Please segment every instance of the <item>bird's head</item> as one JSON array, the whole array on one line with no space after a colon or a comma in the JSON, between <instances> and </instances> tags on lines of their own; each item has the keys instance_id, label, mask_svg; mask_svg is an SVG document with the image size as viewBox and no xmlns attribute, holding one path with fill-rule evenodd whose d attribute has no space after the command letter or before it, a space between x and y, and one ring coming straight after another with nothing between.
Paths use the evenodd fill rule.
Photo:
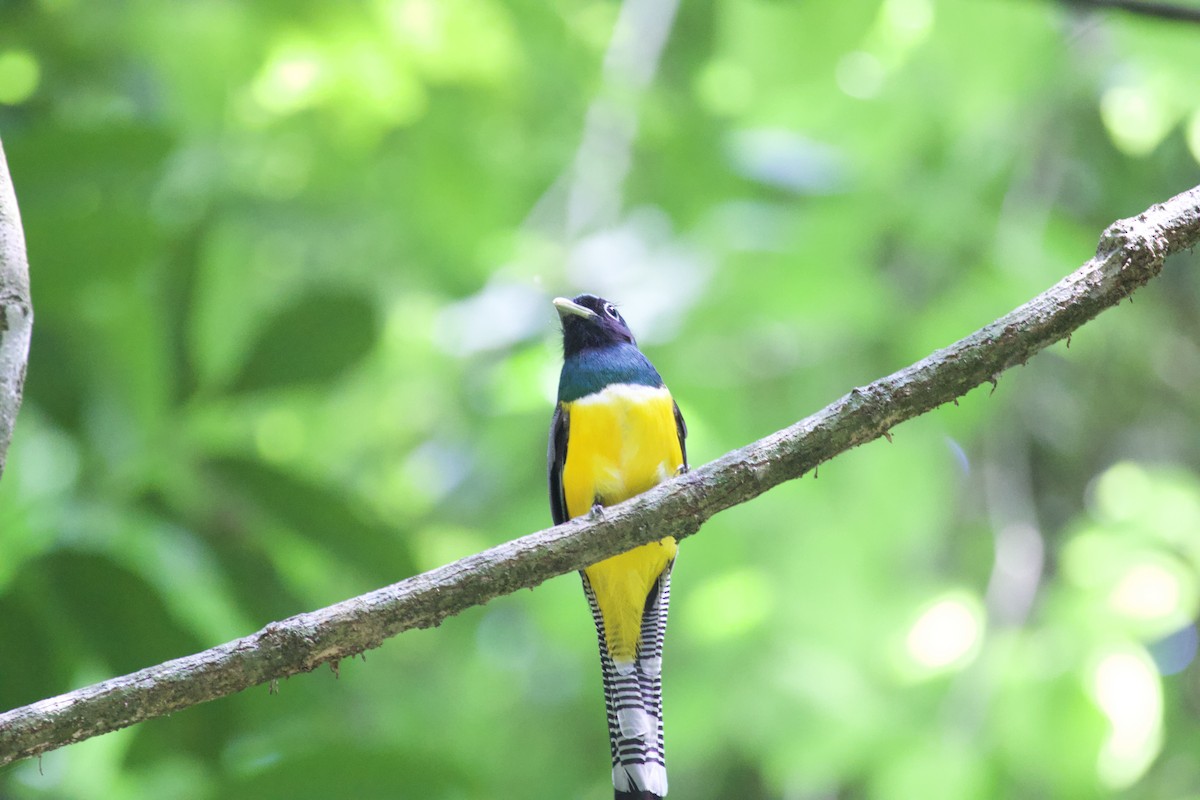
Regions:
<instances>
[{"instance_id":1,"label":"bird's head","mask_svg":"<svg viewBox=\"0 0 1200 800\"><path fill-rule=\"evenodd\" d=\"M563 331L564 355L568 356L586 349L602 347L613 344L627 343L636 345L636 341L626 322L611 302L590 294L581 294L572 299L559 297L552 301L560 316Z\"/></svg>"}]
</instances>

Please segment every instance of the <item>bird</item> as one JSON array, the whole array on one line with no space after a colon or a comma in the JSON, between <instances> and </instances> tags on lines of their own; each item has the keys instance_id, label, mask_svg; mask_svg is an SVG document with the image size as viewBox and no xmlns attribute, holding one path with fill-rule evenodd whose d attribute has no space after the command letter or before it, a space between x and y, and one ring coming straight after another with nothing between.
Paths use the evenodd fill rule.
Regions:
<instances>
[{"instance_id":1,"label":"bird","mask_svg":"<svg viewBox=\"0 0 1200 800\"><path fill-rule=\"evenodd\" d=\"M617 504L687 470L685 422L676 403L653 364L640 351L631 330L613 303L589 293L570 298L559 297L552 300L562 323L563 362L550 431L547 457L551 514L556 525L581 516L601 516L603 507ZM678 542L669 536L589 566L579 573L597 630L612 762L612 777L615 800L658 800L666 795L668 785L664 754L661 685L662 652L672 571Z\"/></svg>"}]
</instances>

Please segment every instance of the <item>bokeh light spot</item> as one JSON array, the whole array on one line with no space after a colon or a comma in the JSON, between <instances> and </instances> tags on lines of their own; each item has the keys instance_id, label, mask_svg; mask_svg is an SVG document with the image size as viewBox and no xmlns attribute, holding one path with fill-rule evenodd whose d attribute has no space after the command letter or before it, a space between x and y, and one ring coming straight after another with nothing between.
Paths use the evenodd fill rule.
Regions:
<instances>
[{"instance_id":1,"label":"bokeh light spot","mask_svg":"<svg viewBox=\"0 0 1200 800\"><path fill-rule=\"evenodd\" d=\"M696 81L695 91L699 100L707 109L716 114L730 116L737 116L746 112L751 106L754 96L754 78L743 65L726 59L710 61L701 71Z\"/></svg>"},{"instance_id":2,"label":"bokeh light spot","mask_svg":"<svg viewBox=\"0 0 1200 800\"><path fill-rule=\"evenodd\" d=\"M267 111L279 114L292 113L313 104L317 99L325 69L322 56L312 45L296 40L290 40L279 44L254 82L253 95L259 106Z\"/></svg>"},{"instance_id":3,"label":"bokeh light spot","mask_svg":"<svg viewBox=\"0 0 1200 800\"><path fill-rule=\"evenodd\" d=\"M932 670L939 670L963 664L976 649L981 639L983 626L982 613L977 601L964 595L957 594L935 600L924 609L910 629L906 638L906 650L909 656L917 665Z\"/></svg>"},{"instance_id":4,"label":"bokeh light spot","mask_svg":"<svg viewBox=\"0 0 1200 800\"><path fill-rule=\"evenodd\" d=\"M875 55L864 51L855 51L842 56L835 69L835 79L838 86L846 95L858 99L870 99L878 94L883 84L885 73L883 65Z\"/></svg>"},{"instance_id":5,"label":"bokeh light spot","mask_svg":"<svg viewBox=\"0 0 1200 800\"><path fill-rule=\"evenodd\" d=\"M685 606L686 627L696 639L708 641L722 640L753 630L765 621L773 604L773 596L769 584L761 572L747 568L719 575L709 580L692 593Z\"/></svg>"},{"instance_id":6,"label":"bokeh light spot","mask_svg":"<svg viewBox=\"0 0 1200 800\"><path fill-rule=\"evenodd\" d=\"M881 9L882 19L885 24L884 29L897 43L910 46L917 43L927 35L933 24L934 14L933 8L929 0L887 0Z\"/></svg>"},{"instance_id":7,"label":"bokeh light spot","mask_svg":"<svg viewBox=\"0 0 1200 800\"><path fill-rule=\"evenodd\" d=\"M0 53L0 104L17 105L26 101L35 93L40 77L40 66L31 53L23 50L10 50Z\"/></svg>"},{"instance_id":8,"label":"bokeh light spot","mask_svg":"<svg viewBox=\"0 0 1200 800\"><path fill-rule=\"evenodd\" d=\"M1150 562L1143 562L1135 565L1119 580L1110 597L1111 606L1121 614L1138 619L1151 620L1171 616L1181 607L1183 592L1178 576L1161 564Z\"/></svg>"},{"instance_id":9,"label":"bokeh light spot","mask_svg":"<svg viewBox=\"0 0 1200 800\"><path fill-rule=\"evenodd\" d=\"M1090 673L1089 688L1093 700L1109 721L1110 730L1098 753L1097 769L1100 780L1109 788L1120 789L1129 786L1142 775L1157 753L1161 742L1162 708L1161 686L1153 664L1144 654L1131 652L1111 652L1100 658Z\"/></svg>"},{"instance_id":10,"label":"bokeh light spot","mask_svg":"<svg viewBox=\"0 0 1200 800\"><path fill-rule=\"evenodd\" d=\"M1140 518L1145 507L1150 500L1152 489L1152 481L1144 468L1131 462L1121 462L1112 466L1097 478L1094 485L1094 498L1097 511L1108 521L1135 521Z\"/></svg>"},{"instance_id":11,"label":"bokeh light spot","mask_svg":"<svg viewBox=\"0 0 1200 800\"><path fill-rule=\"evenodd\" d=\"M1165 108L1152 91L1142 86L1116 86L1103 93L1100 104L1101 118L1115 146L1126 154L1133 156L1145 156L1152 152L1162 140L1170 128L1170 120Z\"/></svg>"}]
</instances>

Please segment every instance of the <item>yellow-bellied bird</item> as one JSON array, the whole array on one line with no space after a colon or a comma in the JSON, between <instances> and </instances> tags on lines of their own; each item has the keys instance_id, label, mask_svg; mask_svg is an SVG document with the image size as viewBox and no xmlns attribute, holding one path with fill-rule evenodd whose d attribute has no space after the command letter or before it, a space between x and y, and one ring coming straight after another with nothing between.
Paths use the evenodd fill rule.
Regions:
<instances>
[{"instance_id":1,"label":"yellow-bellied bird","mask_svg":"<svg viewBox=\"0 0 1200 800\"><path fill-rule=\"evenodd\" d=\"M603 299L585 293L572 299L556 298L554 302L562 321L564 360L549 441L548 464L551 509L555 525L588 513L595 507L616 504L686 470L685 425L678 408L655 368L638 349L633 334L615 307ZM580 573L598 632L613 770L613 781L616 800L657 800L668 793L663 742L661 690L661 658L669 595L669 579L678 544L671 536L587 567Z\"/></svg>"}]
</instances>

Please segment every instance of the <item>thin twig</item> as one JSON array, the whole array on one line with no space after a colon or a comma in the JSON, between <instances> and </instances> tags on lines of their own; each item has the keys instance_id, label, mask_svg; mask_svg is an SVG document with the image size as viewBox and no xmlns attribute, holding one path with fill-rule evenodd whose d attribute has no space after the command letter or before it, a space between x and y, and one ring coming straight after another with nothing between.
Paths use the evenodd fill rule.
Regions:
<instances>
[{"instance_id":1,"label":"thin twig","mask_svg":"<svg viewBox=\"0 0 1200 800\"><path fill-rule=\"evenodd\" d=\"M1105 309L1114 306L1159 273L1167 256L1200 243L1200 186L1132 218L1115 223L1104 232L1096 256L1047 291L980 330L898 372L861 387L808 418L608 510L596 521L581 519L525 537L342 603L271 624L257 633L199 653L0 714L0 765L261 684L267 683L360 653L405 630L435 626L448 616L667 535L683 538L692 534L711 516L815 469L821 462L878 437L901 423L951 401L1066 336Z\"/></svg>"},{"instance_id":2,"label":"thin twig","mask_svg":"<svg viewBox=\"0 0 1200 800\"><path fill-rule=\"evenodd\" d=\"M1157 2L1148 2L1141 0L1063 0L1067 5L1071 6L1089 8L1111 8L1134 14L1170 21L1200 23L1200 7L1193 7Z\"/></svg>"}]
</instances>

